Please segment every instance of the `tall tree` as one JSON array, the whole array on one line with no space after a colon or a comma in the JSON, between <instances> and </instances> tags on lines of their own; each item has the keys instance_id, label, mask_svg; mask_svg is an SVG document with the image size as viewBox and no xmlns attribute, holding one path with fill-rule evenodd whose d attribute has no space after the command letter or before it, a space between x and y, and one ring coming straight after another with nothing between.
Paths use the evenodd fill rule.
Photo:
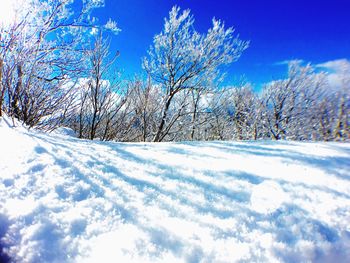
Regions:
<instances>
[{"instance_id":1,"label":"tall tree","mask_svg":"<svg viewBox=\"0 0 350 263\"><path fill-rule=\"evenodd\" d=\"M110 54L109 47L109 40L105 38L101 31L96 37L92 47L85 51L86 56L89 60L89 64L86 71L86 79L77 87L80 91L78 95L77 103L79 103L78 108L75 115L69 124L78 132L78 136L82 138L87 138L92 140L97 137L103 140L109 140L114 139L119 115L123 111L122 108L126 106L127 92L118 80L118 75L113 66L115 61L119 54L119 52L113 55Z\"/></svg>"},{"instance_id":2,"label":"tall tree","mask_svg":"<svg viewBox=\"0 0 350 263\"><path fill-rule=\"evenodd\" d=\"M222 74L220 70L221 66L236 61L248 46L248 42L243 41L234 35L233 28L225 29L224 23L219 20L213 19L213 25L206 34L201 34L194 29L194 20L188 9L180 13L179 7L173 7L169 14L169 18L166 19L163 31L154 37L154 42L148 53L148 57L144 59L143 66L152 79L164 89L164 97L162 105L162 114L154 136L153 141L162 141L175 123L173 120L184 114L183 109L183 105L170 115L170 109L174 99L182 90L191 95L191 90L197 87L205 87L221 78Z\"/></svg>"}]
</instances>

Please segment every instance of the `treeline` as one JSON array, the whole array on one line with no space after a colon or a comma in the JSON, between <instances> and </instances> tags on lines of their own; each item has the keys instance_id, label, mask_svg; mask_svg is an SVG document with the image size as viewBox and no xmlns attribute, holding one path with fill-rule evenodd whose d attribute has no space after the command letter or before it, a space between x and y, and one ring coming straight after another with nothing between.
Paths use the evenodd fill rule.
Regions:
<instances>
[{"instance_id":1,"label":"treeline","mask_svg":"<svg viewBox=\"0 0 350 263\"><path fill-rule=\"evenodd\" d=\"M105 26L98 26L90 11L99 6L100 1L84 1L79 12L72 8L72 1L51 0L41 1L33 1L31 12L23 14L20 20L0 28L0 112L21 120L27 127L51 131L61 126L71 127L79 138L124 141L234 140L280 139L297 140L345 141L350 139L350 77L344 73L341 87L332 87L327 81L326 73L315 71L312 65L303 66L297 63L289 64L288 78L268 83L258 93L248 82L234 87L221 87L225 66L236 61L249 44L235 36L233 28L226 28L222 22L214 19L212 27L204 34L197 33L193 26L194 20L188 10L181 12L176 6L171 10L161 33L155 36L147 56L143 60L144 75L130 80L120 80L114 64L119 54L110 54L107 31L118 31L116 24L110 20Z\"/></svg>"}]
</instances>

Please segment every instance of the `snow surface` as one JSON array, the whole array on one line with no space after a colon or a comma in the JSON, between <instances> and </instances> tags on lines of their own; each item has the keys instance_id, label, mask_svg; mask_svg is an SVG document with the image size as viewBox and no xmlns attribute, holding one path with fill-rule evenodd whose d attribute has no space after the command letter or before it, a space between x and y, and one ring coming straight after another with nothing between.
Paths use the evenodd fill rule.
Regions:
<instances>
[{"instance_id":1,"label":"snow surface","mask_svg":"<svg viewBox=\"0 0 350 263\"><path fill-rule=\"evenodd\" d=\"M0 236L1 262L13 261L18 262L350 262L350 144L326 143L266 142L197 142L175 143L118 143L81 140L58 133L46 134L21 128L10 128L10 121L3 118L0 122Z\"/></svg>"}]
</instances>

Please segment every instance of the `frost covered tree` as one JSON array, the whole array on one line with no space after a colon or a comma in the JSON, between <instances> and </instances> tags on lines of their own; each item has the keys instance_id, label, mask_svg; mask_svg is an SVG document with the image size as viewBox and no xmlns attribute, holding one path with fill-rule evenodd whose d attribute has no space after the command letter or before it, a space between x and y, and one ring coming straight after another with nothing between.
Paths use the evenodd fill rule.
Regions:
<instances>
[{"instance_id":1,"label":"frost covered tree","mask_svg":"<svg viewBox=\"0 0 350 263\"><path fill-rule=\"evenodd\" d=\"M125 86L121 85L118 79L118 75L113 66L115 61L119 54L118 52L112 56L110 53L109 39L105 39L101 31L96 37L92 47L88 49L84 52L89 61L85 74L86 78L82 79L77 87L75 115L74 113L71 119L67 122L77 133L79 138L87 138L92 140L96 138L103 140L109 140L116 139L118 133L126 132L120 128L125 120L125 113L128 108L128 92Z\"/></svg>"},{"instance_id":2,"label":"frost covered tree","mask_svg":"<svg viewBox=\"0 0 350 263\"><path fill-rule=\"evenodd\" d=\"M148 57L144 59L143 66L154 82L161 86L164 91L164 96L162 104L162 111L159 122L155 131L153 141L162 141L168 134L180 116L185 114L184 107L184 103L179 103L180 108L174 109L170 112L171 107L176 97L181 93L190 95L192 90L198 87L206 87L221 78L222 74L220 70L221 66L236 61L248 46L248 42L243 41L234 35L234 30L231 28L226 29L223 23L219 20L213 19L213 25L205 34L201 34L194 29L194 19L189 10L186 10L181 13L179 7L173 7L169 14L169 18L165 19L165 23L163 31L154 37L153 45L148 52Z\"/></svg>"},{"instance_id":3,"label":"frost covered tree","mask_svg":"<svg viewBox=\"0 0 350 263\"><path fill-rule=\"evenodd\" d=\"M260 104L257 95L253 92L252 87L248 84L236 87L231 90L232 110L230 118L233 123L233 130L234 138L240 140L257 139L259 131L260 113Z\"/></svg>"},{"instance_id":4,"label":"frost covered tree","mask_svg":"<svg viewBox=\"0 0 350 263\"><path fill-rule=\"evenodd\" d=\"M103 5L103 1L87 0L82 1L79 9L73 6L74 0L35 0L21 1L13 1L16 14L15 19L8 24L0 26L0 58L4 63L2 69L3 74L0 99L7 113L18 118L30 126L39 125L42 120L48 120L51 116L56 115L62 110L61 106L66 98L69 90L68 86L72 79L77 78L84 66L84 59L82 51L84 43L87 43L92 29L103 28L117 32L116 24L111 21L104 26L97 26L96 19L91 16L92 10Z\"/></svg>"},{"instance_id":5,"label":"frost covered tree","mask_svg":"<svg viewBox=\"0 0 350 263\"><path fill-rule=\"evenodd\" d=\"M350 72L346 72L341 78L341 86L336 88L332 87L328 85L327 90L324 95L321 99L317 101L317 106L314 112L317 130L315 132L315 139L320 140L327 141L331 141L335 140L340 141L345 141L350 139L350 97L349 93L350 85Z\"/></svg>"},{"instance_id":6,"label":"frost covered tree","mask_svg":"<svg viewBox=\"0 0 350 263\"><path fill-rule=\"evenodd\" d=\"M191 113L190 117L187 122L186 126L188 127L187 134L184 139L197 140L203 140L208 134L208 126L213 117L212 113L217 110L216 108L220 106L217 98L225 92L225 88L220 88L216 86L209 85L207 86L202 86L192 89L191 88L190 103L189 108Z\"/></svg>"},{"instance_id":7,"label":"frost covered tree","mask_svg":"<svg viewBox=\"0 0 350 263\"><path fill-rule=\"evenodd\" d=\"M350 140L350 65L348 65L343 68L341 79L341 88L335 93L337 98L336 117L336 125L333 133L335 140L343 141Z\"/></svg>"},{"instance_id":8,"label":"frost covered tree","mask_svg":"<svg viewBox=\"0 0 350 263\"><path fill-rule=\"evenodd\" d=\"M233 107L231 97L232 92L230 88L226 87L221 87L223 88L213 90L207 95L208 97L205 117L206 121L201 126L199 130L201 131L201 138L205 140L228 140L232 139L233 127L231 118L233 110Z\"/></svg>"},{"instance_id":9,"label":"frost covered tree","mask_svg":"<svg viewBox=\"0 0 350 263\"><path fill-rule=\"evenodd\" d=\"M162 96L160 88L156 85L152 85L150 78L146 81L139 79L129 82L130 98L132 102L132 106L134 116L135 116L134 120L133 129L134 133L130 139L132 141L142 141L144 142L152 140L152 132L156 127L158 120L159 113Z\"/></svg>"},{"instance_id":10,"label":"frost covered tree","mask_svg":"<svg viewBox=\"0 0 350 263\"><path fill-rule=\"evenodd\" d=\"M350 97L349 92L341 92L338 94L337 101L338 101L336 109L337 113L336 114L336 123L335 128L333 134L335 140L340 141L345 141L350 139Z\"/></svg>"},{"instance_id":11,"label":"frost covered tree","mask_svg":"<svg viewBox=\"0 0 350 263\"><path fill-rule=\"evenodd\" d=\"M321 98L322 90L325 78L324 74L320 73L314 73L310 65L303 67L296 63L289 64L289 75L287 79L274 81L263 88L263 99L265 110L264 115L266 119L266 124L267 132L272 138L277 140L282 139L287 139L304 140L311 139L311 134L315 127L315 123L312 121L315 108L315 102Z\"/></svg>"}]
</instances>

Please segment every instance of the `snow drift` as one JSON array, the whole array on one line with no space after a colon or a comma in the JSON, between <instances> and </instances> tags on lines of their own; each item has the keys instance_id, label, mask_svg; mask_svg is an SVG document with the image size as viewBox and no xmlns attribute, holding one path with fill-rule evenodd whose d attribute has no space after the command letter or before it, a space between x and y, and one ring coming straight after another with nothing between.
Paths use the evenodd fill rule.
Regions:
<instances>
[{"instance_id":1,"label":"snow drift","mask_svg":"<svg viewBox=\"0 0 350 263\"><path fill-rule=\"evenodd\" d=\"M257 142L198 142L176 143L122 143L87 141L56 133L46 134L21 128L11 128L8 120L0 120L0 237L1 261L30 262L345 262L350 260L350 145L333 143Z\"/></svg>"}]
</instances>

